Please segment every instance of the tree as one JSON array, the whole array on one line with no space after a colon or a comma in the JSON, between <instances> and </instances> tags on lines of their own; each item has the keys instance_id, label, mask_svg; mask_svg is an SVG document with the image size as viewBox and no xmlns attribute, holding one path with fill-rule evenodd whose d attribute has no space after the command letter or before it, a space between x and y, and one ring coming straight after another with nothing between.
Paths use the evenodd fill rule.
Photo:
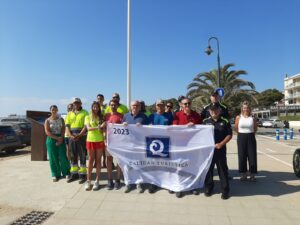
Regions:
<instances>
[{"instance_id":1,"label":"tree","mask_svg":"<svg viewBox=\"0 0 300 225\"><path fill-rule=\"evenodd\" d=\"M233 64L225 64L221 69L220 86L224 88L225 94L223 101L228 107L230 111L237 108L239 109L242 101L247 100L251 102L257 102L255 95L257 93L255 90L255 86L252 82L244 80L240 78L241 75L245 75L248 73L244 70L228 70L235 65ZM213 91L217 88L218 80L218 71L219 70L215 69L209 72L204 72L197 74L192 83L189 84L187 88L188 89L187 96L190 97L193 102L193 104L202 107L210 102L210 96Z\"/></svg>"},{"instance_id":2,"label":"tree","mask_svg":"<svg viewBox=\"0 0 300 225\"><path fill-rule=\"evenodd\" d=\"M260 92L262 93L257 94L256 99L257 97L258 102L258 106L260 107L267 108L273 105L275 104L273 103L280 101L284 98L284 94L282 94L279 90L275 89L267 89L267 90Z\"/></svg>"}]
</instances>

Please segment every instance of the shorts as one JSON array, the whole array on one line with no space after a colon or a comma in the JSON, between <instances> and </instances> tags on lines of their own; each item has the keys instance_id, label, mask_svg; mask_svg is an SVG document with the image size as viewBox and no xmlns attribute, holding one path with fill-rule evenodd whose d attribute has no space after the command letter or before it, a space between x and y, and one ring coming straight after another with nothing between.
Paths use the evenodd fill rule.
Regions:
<instances>
[{"instance_id":1,"label":"shorts","mask_svg":"<svg viewBox=\"0 0 300 225\"><path fill-rule=\"evenodd\" d=\"M88 142L87 140L86 145L86 149L89 150L93 150L100 149L104 150L105 146L105 145L104 141L100 142Z\"/></svg>"}]
</instances>

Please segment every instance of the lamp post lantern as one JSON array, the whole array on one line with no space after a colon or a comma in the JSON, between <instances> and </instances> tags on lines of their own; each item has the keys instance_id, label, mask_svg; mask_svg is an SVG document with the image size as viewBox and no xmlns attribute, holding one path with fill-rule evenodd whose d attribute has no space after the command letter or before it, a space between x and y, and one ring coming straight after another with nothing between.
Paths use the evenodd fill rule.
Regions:
<instances>
[{"instance_id":1,"label":"lamp post lantern","mask_svg":"<svg viewBox=\"0 0 300 225\"><path fill-rule=\"evenodd\" d=\"M217 82L218 87L216 88L218 88L222 87L221 82L221 69L220 62L219 45L219 41L217 37L210 37L208 40L208 46L205 50L205 53L208 55L210 55L213 51L210 44L210 41L213 39L217 41L217 48L218 52L217 53L218 69L218 84Z\"/></svg>"}]
</instances>

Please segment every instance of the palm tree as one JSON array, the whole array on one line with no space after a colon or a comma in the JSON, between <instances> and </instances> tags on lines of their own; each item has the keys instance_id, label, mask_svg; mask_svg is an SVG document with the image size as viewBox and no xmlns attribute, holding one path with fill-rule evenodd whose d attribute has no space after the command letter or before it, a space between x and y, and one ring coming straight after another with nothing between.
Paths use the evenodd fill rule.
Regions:
<instances>
[{"instance_id":1,"label":"palm tree","mask_svg":"<svg viewBox=\"0 0 300 225\"><path fill-rule=\"evenodd\" d=\"M220 86L224 88L225 94L223 100L230 108L235 107L241 102L237 102L237 98L241 101L246 100L257 103L257 101L254 95L258 92L255 91L255 86L252 82L244 80L238 77L242 75L246 75L248 73L244 70L228 70L235 65L233 64L225 64L221 69ZM217 88L218 80L218 70L215 69L209 72L204 72L197 74L192 83L189 84L187 88L188 90L187 96L190 97L194 104L198 106L201 105L202 107L210 102L210 94Z\"/></svg>"}]
</instances>

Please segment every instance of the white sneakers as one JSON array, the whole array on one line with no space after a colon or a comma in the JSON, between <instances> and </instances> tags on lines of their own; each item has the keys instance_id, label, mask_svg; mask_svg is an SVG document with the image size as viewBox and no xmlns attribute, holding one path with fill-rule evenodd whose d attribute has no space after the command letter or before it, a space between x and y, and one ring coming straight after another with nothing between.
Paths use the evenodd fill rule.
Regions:
<instances>
[{"instance_id":1,"label":"white sneakers","mask_svg":"<svg viewBox=\"0 0 300 225\"><path fill-rule=\"evenodd\" d=\"M99 182L100 181L96 180L93 186L93 190L96 191L94 190L99 190L100 186L99 187Z\"/></svg>"},{"instance_id":2,"label":"white sneakers","mask_svg":"<svg viewBox=\"0 0 300 225\"><path fill-rule=\"evenodd\" d=\"M85 184L85 190L88 191L91 189L91 181L89 180L87 180Z\"/></svg>"},{"instance_id":3,"label":"white sneakers","mask_svg":"<svg viewBox=\"0 0 300 225\"><path fill-rule=\"evenodd\" d=\"M100 181L96 180L93 186L93 188L90 180L87 180L85 184L85 190L87 191L91 190L91 189L95 191L95 190L99 190L100 187L99 182Z\"/></svg>"}]
</instances>

